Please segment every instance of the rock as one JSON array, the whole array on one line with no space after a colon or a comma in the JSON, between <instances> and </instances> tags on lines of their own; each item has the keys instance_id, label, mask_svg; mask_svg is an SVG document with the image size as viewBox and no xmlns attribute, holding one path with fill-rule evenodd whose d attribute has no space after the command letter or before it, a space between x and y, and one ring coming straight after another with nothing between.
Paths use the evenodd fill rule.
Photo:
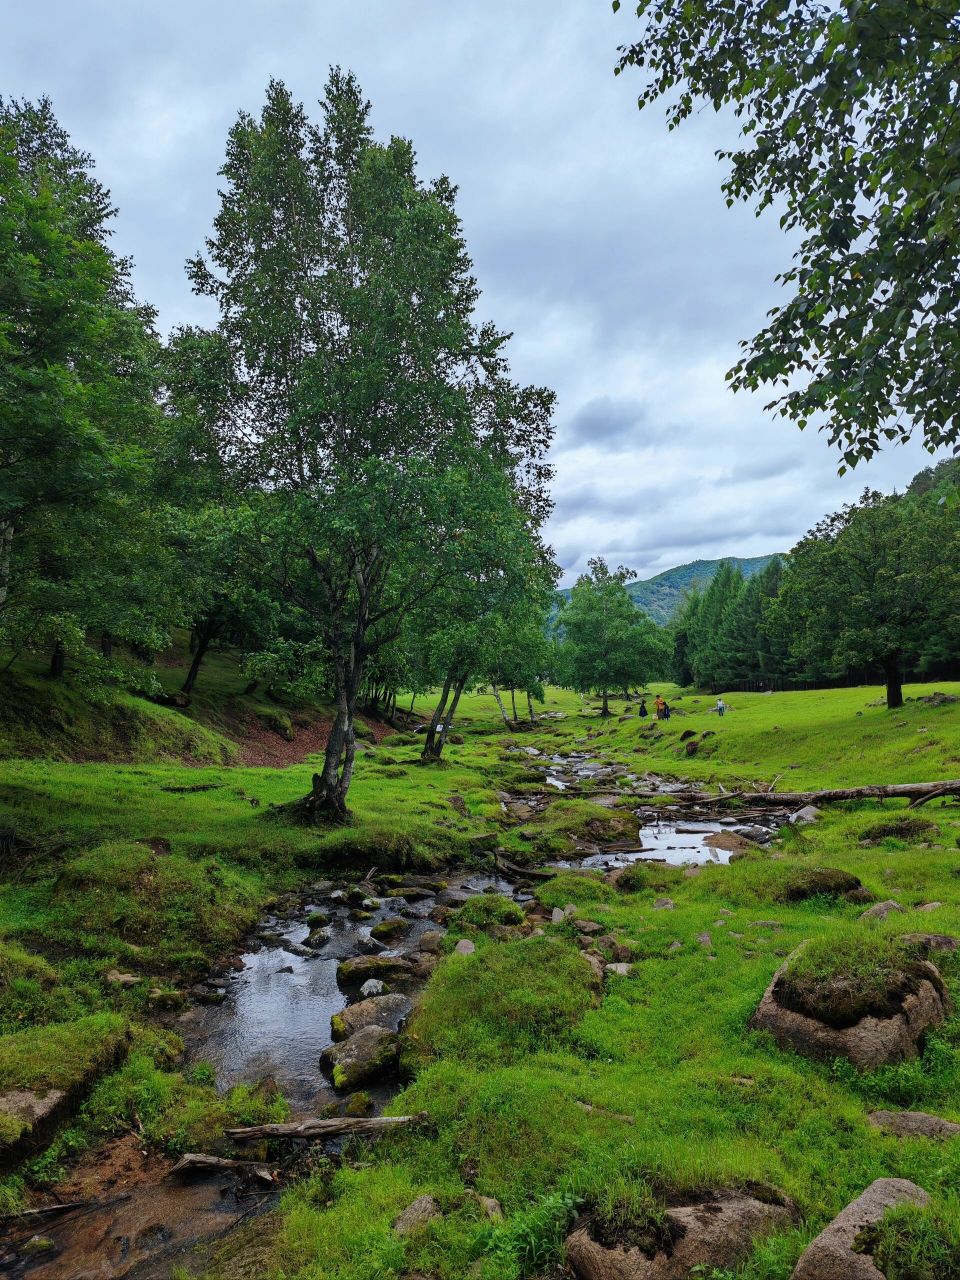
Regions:
<instances>
[{"instance_id":1,"label":"rock","mask_svg":"<svg viewBox=\"0 0 960 1280\"><path fill-rule=\"evenodd\" d=\"M629 963L613 963L605 965L605 973L623 977L629 976L633 969L633 965Z\"/></svg>"},{"instance_id":2,"label":"rock","mask_svg":"<svg viewBox=\"0 0 960 1280\"><path fill-rule=\"evenodd\" d=\"M62 1089L15 1089L0 1093L0 1114L15 1122L21 1131L16 1141L25 1145L34 1141L39 1141L52 1131L65 1112L69 1104L67 1092ZM5 1144L0 1141L0 1153Z\"/></svg>"},{"instance_id":3,"label":"rock","mask_svg":"<svg viewBox=\"0 0 960 1280\"><path fill-rule=\"evenodd\" d=\"M694 864L684 868L683 875L686 878L693 878L700 874L700 865Z\"/></svg>"},{"instance_id":4,"label":"rock","mask_svg":"<svg viewBox=\"0 0 960 1280\"><path fill-rule=\"evenodd\" d=\"M436 955L440 954L441 946L443 935L439 930L427 930L420 936L419 945L421 951Z\"/></svg>"},{"instance_id":5,"label":"rock","mask_svg":"<svg viewBox=\"0 0 960 1280\"><path fill-rule=\"evenodd\" d=\"M140 980L136 975L129 973L121 972L114 968L109 970L105 976L105 979L108 984L118 986L122 988L129 988L135 986Z\"/></svg>"},{"instance_id":6,"label":"rock","mask_svg":"<svg viewBox=\"0 0 960 1280\"><path fill-rule=\"evenodd\" d=\"M749 1024L754 1029L767 1030L781 1048L790 1049L805 1057L827 1061L843 1056L860 1069L872 1069L882 1065L916 1059L925 1030L943 1023L949 1005L938 970L927 962L920 962L926 971L913 990L904 995L898 1011L890 1016L880 1017L868 1014L849 1026L835 1027L808 1015L782 1006L777 1000L777 992L788 966L782 966L774 976Z\"/></svg>"},{"instance_id":7,"label":"rock","mask_svg":"<svg viewBox=\"0 0 960 1280\"><path fill-rule=\"evenodd\" d=\"M377 923L371 930L371 936L380 941L392 941L405 935L409 930L411 926L409 921L399 917L391 917Z\"/></svg>"},{"instance_id":8,"label":"rock","mask_svg":"<svg viewBox=\"0 0 960 1280\"><path fill-rule=\"evenodd\" d=\"M595 980L598 984L602 983L604 975L604 963L602 957L592 952L582 952L584 960L589 964Z\"/></svg>"},{"instance_id":9,"label":"rock","mask_svg":"<svg viewBox=\"0 0 960 1280\"><path fill-rule=\"evenodd\" d=\"M671 910L675 909L675 904L673 900L668 897L660 897L662 898L657 898L653 904L653 910Z\"/></svg>"},{"instance_id":10,"label":"rock","mask_svg":"<svg viewBox=\"0 0 960 1280\"><path fill-rule=\"evenodd\" d=\"M810 1244L801 1256L791 1276L792 1280L881 1280L881 1274L869 1254L855 1252L854 1243L864 1228L878 1223L888 1208L905 1203L926 1204L929 1199L926 1192L914 1183L902 1179L882 1178L875 1181L856 1199L847 1206Z\"/></svg>"},{"instance_id":11,"label":"rock","mask_svg":"<svg viewBox=\"0 0 960 1280\"><path fill-rule=\"evenodd\" d=\"M226 997L226 989L221 987L209 987L202 983L193 985L190 989L190 994L198 1003L210 1005L222 1004Z\"/></svg>"},{"instance_id":12,"label":"rock","mask_svg":"<svg viewBox=\"0 0 960 1280\"><path fill-rule=\"evenodd\" d=\"M364 1091L356 1091L349 1096L345 1105L344 1112L346 1116L361 1117L370 1115L374 1108L374 1102L370 1094Z\"/></svg>"},{"instance_id":13,"label":"rock","mask_svg":"<svg viewBox=\"0 0 960 1280\"><path fill-rule=\"evenodd\" d=\"M440 1215L440 1209L434 1198L429 1195L423 1195L414 1200L397 1218L393 1224L393 1231L400 1236L406 1236L425 1227L432 1220Z\"/></svg>"},{"instance_id":14,"label":"rock","mask_svg":"<svg viewBox=\"0 0 960 1280\"><path fill-rule=\"evenodd\" d=\"M711 935L707 932L702 932L697 935L697 942L702 946L706 948L712 948L712 940Z\"/></svg>"},{"instance_id":15,"label":"rock","mask_svg":"<svg viewBox=\"0 0 960 1280\"><path fill-rule=\"evenodd\" d=\"M580 934L587 935L594 935L603 933L604 926L597 922L585 920L575 921L575 928Z\"/></svg>"},{"instance_id":16,"label":"rock","mask_svg":"<svg viewBox=\"0 0 960 1280\"><path fill-rule=\"evenodd\" d=\"M607 1246L593 1239L587 1226L575 1230L566 1240L566 1258L579 1280L687 1280L694 1269L733 1268L749 1255L756 1239L786 1229L794 1220L793 1207L786 1203L767 1203L739 1191L721 1189L705 1193L698 1203L667 1209L663 1228L671 1241L669 1254L660 1249L651 1257L638 1247Z\"/></svg>"},{"instance_id":17,"label":"rock","mask_svg":"<svg viewBox=\"0 0 960 1280\"><path fill-rule=\"evenodd\" d=\"M893 912L903 912L904 908L898 903L892 900L887 900L875 904L862 913L859 918L862 920L867 919L872 919L885 920Z\"/></svg>"},{"instance_id":18,"label":"rock","mask_svg":"<svg viewBox=\"0 0 960 1280\"><path fill-rule=\"evenodd\" d=\"M500 1202L494 1198L485 1196L478 1196L477 1201L484 1215L491 1220L500 1220L503 1216L503 1211Z\"/></svg>"},{"instance_id":19,"label":"rock","mask_svg":"<svg viewBox=\"0 0 960 1280\"><path fill-rule=\"evenodd\" d=\"M401 994L387 994L374 996L347 1007L331 1017L331 1034L335 1041L346 1040L364 1027L371 1026L384 1027L391 1031L396 1031L401 1020L408 1015L413 1005L408 997Z\"/></svg>"},{"instance_id":20,"label":"rock","mask_svg":"<svg viewBox=\"0 0 960 1280\"><path fill-rule=\"evenodd\" d=\"M414 968L406 958L376 954L359 956L342 961L337 968L337 980L342 985L362 985L368 978L376 978L392 984L410 978Z\"/></svg>"},{"instance_id":21,"label":"rock","mask_svg":"<svg viewBox=\"0 0 960 1280\"><path fill-rule=\"evenodd\" d=\"M863 905L869 904L875 902L875 895L864 886L860 885L859 887L849 890L842 895L845 900L851 903Z\"/></svg>"},{"instance_id":22,"label":"rock","mask_svg":"<svg viewBox=\"0 0 960 1280\"><path fill-rule=\"evenodd\" d=\"M678 940L674 940L669 944L668 949L667 947L668 952L674 952L682 950L682 943Z\"/></svg>"},{"instance_id":23,"label":"rock","mask_svg":"<svg viewBox=\"0 0 960 1280\"><path fill-rule=\"evenodd\" d=\"M291 974L295 971L292 965L286 965L282 966L276 970L276 974Z\"/></svg>"},{"instance_id":24,"label":"rock","mask_svg":"<svg viewBox=\"0 0 960 1280\"><path fill-rule=\"evenodd\" d=\"M551 915L551 924L558 925L564 923L566 919L564 911L559 908L553 908Z\"/></svg>"},{"instance_id":25,"label":"rock","mask_svg":"<svg viewBox=\"0 0 960 1280\"><path fill-rule=\"evenodd\" d=\"M452 889L448 888L441 891L437 896L437 904L444 907L453 908L460 908L468 902L476 895L460 890Z\"/></svg>"},{"instance_id":26,"label":"rock","mask_svg":"<svg viewBox=\"0 0 960 1280\"><path fill-rule=\"evenodd\" d=\"M330 1072L334 1087L339 1090L354 1090L361 1084L382 1076L393 1067L397 1055L398 1039L396 1035L382 1026L370 1025L364 1027L340 1043L332 1045L321 1054L321 1064Z\"/></svg>"},{"instance_id":27,"label":"rock","mask_svg":"<svg viewBox=\"0 0 960 1280\"><path fill-rule=\"evenodd\" d=\"M822 810L811 804L802 807L789 817L789 822L794 825L808 825L816 822L821 815Z\"/></svg>"},{"instance_id":28,"label":"rock","mask_svg":"<svg viewBox=\"0 0 960 1280\"><path fill-rule=\"evenodd\" d=\"M936 910L940 908L944 905L941 901L934 901L922 904L914 909L919 912L927 912Z\"/></svg>"},{"instance_id":29,"label":"rock","mask_svg":"<svg viewBox=\"0 0 960 1280\"><path fill-rule=\"evenodd\" d=\"M870 1113L868 1118L872 1126L897 1137L912 1137L939 1138L960 1134L960 1124L926 1113L909 1111L895 1112L878 1110Z\"/></svg>"},{"instance_id":30,"label":"rock","mask_svg":"<svg viewBox=\"0 0 960 1280\"><path fill-rule=\"evenodd\" d=\"M470 939L460 939L454 947L454 953L458 955L464 956L473 954L476 950L475 944Z\"/></svg>"},{"instance_id":31,"label":"rock","mask_svg":"<svg viewBox=\"0 0 960 1280\"><path fill-rule=\"evenodd\" d=\"M157 1009L170 1011L182 1009L186 1003L186 997L184 993L178 990L162 988L152 988L147 995L152 1006Z\"/></svg>"},{"instance_id":32,"label":"rock","mask_svg":"<svg viewBox=\"0 0 960 1280\"><path fill-rule=\"evenodd\" d=\"M407 958L412 967L412 977L415 983L425 982L433 971L439 960L439 955L420 951L407 953Z\"/></svg>"},{"instance_id":33,"label":"rock","mask_svg":"<svg viewBox=\"0 0 960 1280\"><path fill-rule=\"evenodd\" d=\"M916 953L925 958L932 952L956 952L960 946L960 941L955 936L935 933L913 932L900 935L900 941Z\"/></svg>"}]
</instances>

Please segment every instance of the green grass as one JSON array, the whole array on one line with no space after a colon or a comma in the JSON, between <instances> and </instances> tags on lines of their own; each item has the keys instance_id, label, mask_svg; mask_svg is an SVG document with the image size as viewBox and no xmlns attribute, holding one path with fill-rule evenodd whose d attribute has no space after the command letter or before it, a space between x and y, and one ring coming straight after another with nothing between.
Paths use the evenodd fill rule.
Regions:
<instances>
[{"instance_id":1,"label":"green grass","mask_svg":"<svg viewBox=\"0 0 960 1280\"><path fill-rule=\"evenodd\" d=\"M391 1111L428 1110L431 1128L401 1132L298 1184L286 1194L265 1275L293 1280L362 1280L417 1271L444 1280L471 1274L490 1280L541 1274L556 1263L569 1222L583 1206L641 1233L655 1227L667 1196L715 1184L769 1183L797 1200L803 1226L761 1244L740 1273L745 1280L786 1280L806 1241L876 1176L910 1177L935 1195L936 1213L890 1236L890 1248L937 1259L931 1239L953 1248L959 1215L951 1190L960 1179L960 1143L892 1139L866 1123L872 1106L910 1107L960 1119L960 1022L956 1015L929 1037L920 1060L870 1073L800 1059L745 1028L762 992L785 957L806 941L807 965L843 959L868 983L906 931L960 932L959 808L935 799L907 824L902 804L833 805L816 826L785 832L779 846L688 877L662 865L638 868L614 887L595 877L560 875L537 890L546 907L573 905L629 949L635 967L627 978L610 978L600 1000L569 923L548 927L546 937L498 942L487 936L507 909L482 898L457 923L478 942L474 956L443 959L412 1024L404 1060L413 1077ZM331 867L359 876L373 864L440 866L480 834L503 839L513 856L565 851L576 837L616 838L624 813L567 793L528 823L533 840L506 833L498 791L539 788L542 770L512 748L534 745L551 755L586 750L641 774L649 771L732 788L758 782L793 788L945 778L960 775L960 704L931 707L913 700L895 714L878 705L879 688L771 695L731 695L723 722L708 711L715 699L665 689L678 715L660 726L596 712L593 700L550 689L545 709L565 714L517 735L506 732L490 695L463 699L463 744L447 746L441 768L418 768L419 740L401 734L357 759L352 826L328 832L291 828L273 809L306 792L315 760L281 769L182 763L182 754L124 755L118 740L100 763L16 758L0 764L0 799L20 849L0 883L0 1029L69 1027L86 1016L108 1013L148 1025L151 982L178 983L232 945L271 897ZM265 1115L270 1102L239 1095L218 1101L207 1080L185 1080L140 1030L127 1066L98 1083L80 1120L26 1176L42 1182L78 1145L141 1119L151 1141L173 1148L214 1141L229 1114ZM217 654L204 692L205 671L189 713L150 706L178 724L232 740L241 676ZM862 909L818 878L827 867L906 908L879 925L857 921ZM414 1238L398 1240L390 1223L418 1194L434 1194L444 1214ZM494 1225L479 1210L475 1192L501 1200L506 1219ZM143 977L129 992L104 982L113 964ZM957 961L938 960L956 1004ZM679 734L697 733L698 754L687 758ZM673 911L651 909L663 893L674 899ZM913 908L935 899L944 906L918 915Z\"/></svg>"}]
</instances>

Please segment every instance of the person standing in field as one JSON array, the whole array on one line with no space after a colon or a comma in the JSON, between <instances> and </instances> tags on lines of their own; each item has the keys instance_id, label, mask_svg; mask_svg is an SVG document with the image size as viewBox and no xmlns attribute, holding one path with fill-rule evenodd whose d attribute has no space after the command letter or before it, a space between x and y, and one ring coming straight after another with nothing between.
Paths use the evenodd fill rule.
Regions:
<instances>
[{"instance_id":1,"label":"person standing in field","mask_svg":"<svg viewBox=\"0 0 960 1280\"><path fill-rule=\"evenodd\" d=\"M640 719L646 718L649 714L645 698L641 698L638 710L638 715Z\"/></svg>"},{"instance_id":2,"label":"person standing in field","mask_svg":"<svg viewBox=\"0 0 960 1280\"><path fill-rule=\"evenodd\" d=\"M719 717L723 717L727 708L727 705L721 696L719 696L716 705L716 710Z\"/></svg>"},{"instance_id":3,"label":"person standing in field","mask_svg":"<svg viewBox=\"0 0 960 1280\"><path fill-rule=\"evenodd\" d=\"M655 699L655 712L657 720L661 720L665 718L666 704L664 699L661 694L658 694Z\"/></svg>"}]
</instances>

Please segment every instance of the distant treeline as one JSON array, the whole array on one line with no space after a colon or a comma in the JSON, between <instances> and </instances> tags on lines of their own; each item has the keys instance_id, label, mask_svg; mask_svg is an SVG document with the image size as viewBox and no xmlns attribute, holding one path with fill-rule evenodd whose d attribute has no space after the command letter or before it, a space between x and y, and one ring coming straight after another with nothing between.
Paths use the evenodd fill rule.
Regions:
<instances>
[{"instance_id":1,"label":"distant treeline","mask_svg":"<svg viewBox=\"0 0 960 1280\"><path fill-rule=\"evenodd\" d=\"M822 520L784 559L774 558L761 573L746 580L733 563L724 564L705 591L692 591L672 623L674 677L678 682L716 689L806 687L883 678L891 708L902 702L901 683L907 675L949 675L960 669L960 461L948 460L920 472L901 496L866 491L859 501Z\"/></svg>"}]
</instances>

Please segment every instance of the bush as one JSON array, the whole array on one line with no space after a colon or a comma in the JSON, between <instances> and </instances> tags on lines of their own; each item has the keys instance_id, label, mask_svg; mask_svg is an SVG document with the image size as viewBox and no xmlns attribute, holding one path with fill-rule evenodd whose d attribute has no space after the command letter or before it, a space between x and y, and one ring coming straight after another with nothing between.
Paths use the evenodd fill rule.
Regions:
<instances>
[{"instance_id":1,"label":"bush","mask_svg":"<svg viewBox=\"0 0 960 1280\"><path fill-rule=\"evenodd\" d=\"M456 914L455 919L458 926L472 926L481 931L495 924L509 925L521 924L525 918L523 910L512 900L502 895L494 893L483 893L471 899Z\"/></svg>"},{"instance_id":2,"label":"bush","mask_svg":"<svg viewBox=\"0 0 960 1280\"><path fill-rule=\"evenodd\" d=\"M661 893L681 883L683 878L682 868L670 865L637 861L625 867L617 877L616 888L622 892L632 892L649 891Z\"/></svg>"}]
</instances>

